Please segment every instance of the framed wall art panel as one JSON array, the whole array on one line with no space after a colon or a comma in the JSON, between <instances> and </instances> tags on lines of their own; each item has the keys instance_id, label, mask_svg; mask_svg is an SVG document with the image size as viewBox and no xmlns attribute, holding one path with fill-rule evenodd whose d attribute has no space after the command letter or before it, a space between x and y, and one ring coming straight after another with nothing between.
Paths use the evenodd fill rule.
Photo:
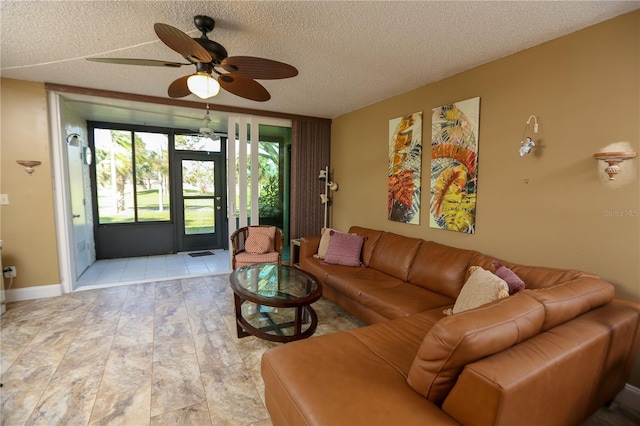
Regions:
<instances>
[{"instance_id":1,"label":"framed wall art panel","mask_svg":"<svg viewBox=\"0 0 640 426\"><path fill-rule=\"evenodd\" d=\"M388 220L413 224L419 224L420 220L421 167L422 143L422 111L393 119L389 121L389 158L388 181Z\"/></svg>"},{"instance_id":2,"label":"framed wall art panel","mask_svg":"<svg viewBox=\"0 0 640 426\"><path fill-rule=\"evenodd\" d=\"M471 234L475 233L477 178L478 138L480 97L465 100L432 109L431 176L430 201L430 227Z\"/></svg>"}]
</instances>

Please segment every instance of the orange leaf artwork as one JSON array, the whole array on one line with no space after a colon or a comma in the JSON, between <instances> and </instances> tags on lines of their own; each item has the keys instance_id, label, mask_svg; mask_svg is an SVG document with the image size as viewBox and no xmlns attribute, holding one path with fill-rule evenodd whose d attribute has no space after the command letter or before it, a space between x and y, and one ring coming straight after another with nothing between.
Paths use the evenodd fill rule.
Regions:
<instances>
[{"instance_id":1,"label":"orange leaf artwork","mask_svg":"<svg viewBox=\"0 0 640 426\"><path fill-rule=\"evenodd\" d=\"M396 118L389 121L389 157L388 180L388 220L414 224L419 224L420 214L420 193L422 141L422 111Z\"/></svg>"},{"instance_id":2,"label":"orange leaf artwork","mask_svg":"<svg viewBox=\"0 0 640 426\"><path fill-rule=\"evenodd\" d=\"M389 210L394 202L402 204L406 209L411 207L414 195L414 191L413 172L409 170L404 170L399 173L390 177L389 180L389 186L388 190L389 194Z\"/></svg>"}]
</instances>

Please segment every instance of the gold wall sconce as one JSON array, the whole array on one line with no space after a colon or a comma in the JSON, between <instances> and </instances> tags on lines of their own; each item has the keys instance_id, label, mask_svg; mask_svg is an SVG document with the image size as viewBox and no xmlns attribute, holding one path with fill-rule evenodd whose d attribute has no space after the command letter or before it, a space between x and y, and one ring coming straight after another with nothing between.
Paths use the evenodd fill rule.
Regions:
<instances>
[{"instance_id":1,"label":"gold wall sconce","mask_svg":"<svg viewBox=\"0 0 640 426\"><path fill-rule=\"evenodd\" d=\"M600 152L593 155L594 159L605 161L608 165L604 170L607 175L609 176L609 180L615 180L616 175L620 173L621 171L619 164L626 160L632 159L636 157L637 153L633 151L626 151L622 152Z\"/></svg>"},{"instance_id":2,"label":"gold wall sconce","mask_svg":"<svg viewBox=\"0 0 640 426\"><path fill-rule=\"evenodd\" d=\"M25 167L25 171L31 176L34 171L35 171L34 167L40 165L42 161L32 160L16 160L17 163Z\"/></svg>"}]
</instances>

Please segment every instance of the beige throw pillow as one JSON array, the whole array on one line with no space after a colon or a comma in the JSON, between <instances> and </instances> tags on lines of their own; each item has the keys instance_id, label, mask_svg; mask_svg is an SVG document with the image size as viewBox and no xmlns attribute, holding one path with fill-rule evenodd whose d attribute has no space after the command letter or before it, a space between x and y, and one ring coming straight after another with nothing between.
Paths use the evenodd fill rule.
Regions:
<instances>
[{"instance_id":1,"label":"beige throw pillow","mask_svg":"<svg viewBox=\"0 0 640 426\"><path fill-rule=\"evenodd\" d=\"M330 231L339 232L329 228L322 228L321 233L321 237L316 257L320 259L324 259L329 245L330 235Z\"/></svg>"},{"instance_id":2,"label":"beige throw pillow","mask_svg":"<svg viewBox=\"0 0 640 426\"><path fill-rule=\"evenodd\" d=\"M452 313L454 314L475 308L494 301L509 296L509 288L506 282L491 272L480 267L472 266L473 269L456 300Z\"/></svg>"}]
</instances>

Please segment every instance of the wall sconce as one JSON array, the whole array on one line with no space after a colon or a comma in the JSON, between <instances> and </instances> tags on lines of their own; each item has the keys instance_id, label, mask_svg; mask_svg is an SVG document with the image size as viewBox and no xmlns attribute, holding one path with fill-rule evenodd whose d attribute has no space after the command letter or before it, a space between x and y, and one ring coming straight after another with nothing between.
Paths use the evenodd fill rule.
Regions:
<instances>
[{"instance_id":1,"label":"wall sconce","mask_svg":"<svg viewBox=\"0 0 640 426\"><path fill-rule=\"evenodd\" d=\"M80 135L76 133L72 133L68 135L67 134L66 140L67 144L73 146L80 146Z\"/></svg>"},{"instance_id":2,"label":"wall sconce","mask_svg":"<svg viewBox=\"0 0 640 426\"><path fill-rule=\"evenodd\" d=\"M338 184L329 180L329 168L328 166L324 169L320 170L320 173L318 179L323 180L325 184L325 188L324 193L320 195L321 201L324 207L324 227L327 228L328 226L328 206L331 200L329 197L329 191L338 191Z\"/></svg>"},{"instance_id":3,"label":"wall sconce","mask_svg":"<svg viewBox=\"0 0 640 426\"><path fill-rule=\"evenodd\" d=\"M35 171L34 167L40 165L42 161L32 160L16 160L17 163L25 167L25 171L31 176L34 171Z\"/></svg>"},{"instance_id":4,"label":"wall sconce","mask_svg":"<svg viewBox=\"0 0 640 426\"><path fill-rule=\"evenodd\" d=\"M616 175L621 172L620 166L618 164L623 162L625 160L631 159L636 157L637 153L633 151L626 151L622 152L600 152L593 155L595 159L604 161L609 165L604 169L605 173L609 176L609 180L615 180Z\"/></svg>"},{"instance_id":5,"label":"wall sconce","mask_svg":"<svg viewBox=\"0 0 640 426\"><path fill-rule=\"evenodd\" d=\"M539 128L537 118L535 115L531 115L528 119L526 123L521 142L521 146L519 152L520 157L522 157L530 152L533 147L535 147L535 144L531 137L526 135L530 133L529 128L532 119L534 120L533 131L534 134L537 134Z\"/></svg>"}]
</instances>

